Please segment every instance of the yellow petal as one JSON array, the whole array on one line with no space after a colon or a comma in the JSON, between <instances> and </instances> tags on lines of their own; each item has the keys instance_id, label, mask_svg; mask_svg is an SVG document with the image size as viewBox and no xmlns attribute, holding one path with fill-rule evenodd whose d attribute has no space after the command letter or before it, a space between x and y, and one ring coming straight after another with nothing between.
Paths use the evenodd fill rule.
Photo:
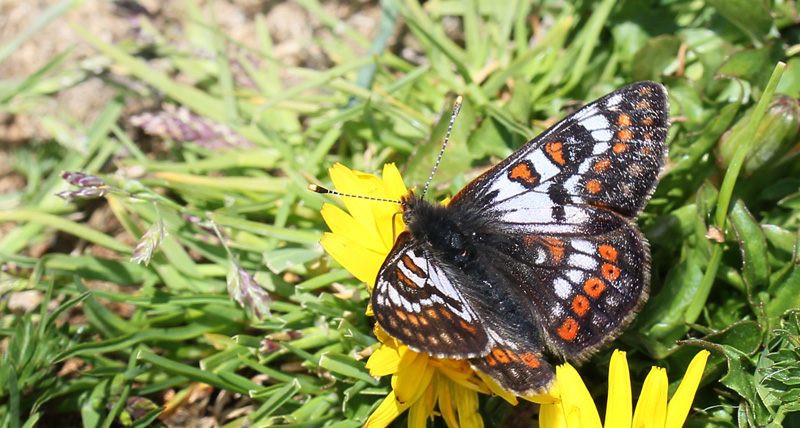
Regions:
<instances>
[{"instance_id":1,"label":"yellow petal","mask_svg":"<svg viewBox=\"0 0 800 428\"><path fill-rule=\"evenodd\" d=\"M444 421L449 428L459 428L454 407L454 399L450 387L451 382L444 376L437 376L436 381L436 388L438 392L438 407Z\"/></svg>"},{"instance_id":2,"label":"yellow petal","mask_svg":"<svg viewBox=\"0 0 800 428\"><path fill-rule=\"evenodd\" d=\"M627 428L631 427L632 417L632 397L630 375L625 353L616 349L611 358L609 373L609 386L607 407L604 427Z\"/></svg>"},{"instance_id":3,"label":"yellow petal","mask_svg":"<svg viewBox=\"0 0 800 428\"><path fill-rule=\"evenodd\" d=\"M381 202L359 198L346 197L342 199L345 206L354 219L366 228L373 230L380 236L379 242L383 244L387 254L393 243L391 223L392 215L400 209L400 205L387 202ZM388 197L384 183L381 179L373 175L351 170L341 164L337 164L328 171L337 190L346 193L362 196L388 199Z\"/></svg>"},{"instance_id":4,"label":"yellow petal","mask_svg":"<svg viewBox=\"0 0 800 428\"><path fill-rule=\"evenodd\" d=\"M416 357L409 365L392 376L391 385L398 400L402 402L411 402L420 397L427 387L434 373L434 368L428 365L428 355L416 353Z\"/></svg>"},{"instance_id":5,"label":"yellow petal","mask_svg":"<svg viewBox=\"0 0 800 428\"><path fill-rule=\"evenodd\" d=\"M434 387L435 381L429 383L428 387L421 398L415 401L410 408L408 419L408 428L426 428L428 419L434 417L434 410L433 410L436 398L437 398Z\"/></svg>"},{"instance_id":6,"label":"yellow petal","mask_svg":"<svg viewBox=\"0 0 800 428\"><path fill-rule=\"evenodd\" d=\"M701 350L693 359L690 364L682 381L668 405L666 423L666 428L679 428L683 426L695 396L698 387L703 375L705 366L710 353L708 350Z\"/></svg>"},{"instance_id":7,"label":"yellow petal","mask_svg":"<svg viewBox=\"0 0 800 428\"><path fill-rule=\"evenodd\" d=\"M532 395L519 397L529 401L540 404L550 404L560 402L560 392L555 381L547 392L539 394L539 393Z\"/></svg>"},{"instance_id":8,"label":"yellow petal","mask_svg":"<svg viewBox=\"0 0 800 428\"><path fill-rule=\"evenodd\" d=\"M505 390L499 385L489 376L485 375L477 370L476 373L487 386L493 394L499 396L508 402L513 405L517 405L518 403L517 397Z\"/></svg>"},{"instance_id":9,"label":"yellow petal","mask_svg":"<svg viewBox=\"0 0 800 428\"><path fill-rule=\"evenodd\" d=\"M399 171L394 163L384 164L382 175L387 194L387 198L392 199L398 199L407 194L408 190L403 181Z\"/></svg>"},{"instance_id":10,"label":"yellow petal","mask_svg":"<svg viewBox=\"0 0 800 428\"><path fill-rule=\"evenodd\" d=\"M484 382L479 378L466 360L458 360L446 359L433 359L429 360L429 364L433 366L437 371L462 387L484 394L490 394L491 392Z\"/></svg>"},{"instance_id":11,"label":"yellow petal","mask_svg":"<svg viewBox=\"0 0 800 428\"><path fill-rule=\"evenodd\" d=\"M588 390L576 370L570 364L563 364L556 367L556 376L561 396L563 410L567 422L567 426L571 428L602 428L598 412L593 400Z\"/></svg>"},{"instance_id":12,"label":"yellow petal","mask_svg":"<svg viewBox=\"0 0 800 428\"><path fill-rule=\"evenodd\" d=\"M329 169L329 174L337 190L341 192L362 196L371 196L380 197L383 189L383 185L380 179L372 174L368 174L352 170L338 163ZM374 228L375 220L372 214L371 205L376 202L359 198L347 197L343 197L342 200L348 212L360 223L369 228Z\"/></svg>"},{"instance_id":13,"label":"yellow petal","mask_svg":"<svg viewBox=\"0 0 800 428\"><path fill-rule=\"evenodd\" d=\"M414 361L416 352L411 351L406 347L393 348L389 346L382 346L372 354L367 362L366 367L372 376L383 376L393 374L406 367Z\"/></svg>"},{"instance_id":14,"label":"yellow petal","mask_svg":"<svg viewBox=\"0 0 800 428\"><path fill-rule=\"evenodd\" d=\"M357 221L349 214L337 207L327 203L323 205L320 213L333 234L339 235L353 239L360 245L376 253L386 255L386 249L382 242L376 230L365 227L363 224Z\"/></svg>"},{"instance_id":15,"label":"yellow petal","mask_svg":"<svg viewBox=\"0 0 800 428\"><path fill-rule=\"evenodd\" d=\"M364 428L384 428L406 410L413 404L408 402L402 403L397 401L393 390L391 391L375 411L370 416L364 426Z\"/></svg>"},{"instance_id":16,"label":"yellow petal","mask_svg":"<svg viewBox=\"0 0 800 428\"><path fill-rule=\"evenodd\" d=\"M483 420L478 411L479 404L477 392L463 387L456 383L451 381L451 391L453 394L456 407L458 414L460 428L484 428Z\"/></svg>"},{"instance_id":17,"label":"yellow petal","mask_svg":"<svg viewBox=\"0 0 800 428\"><path fill-rule=\"evenodd\" d=\"M633 428L664 428L666 417L668 386L668 382L665 368L653 367L644 382L633 418L632 425Z\"/></svg>"},{"instance_id":18,"label":"yellow petal","mask_svg":"<svg viewBox=\"0 0 800 428\"><path fill-rule=\"evenodd\" d=\"M372 288L377 277L378 272L385 258L385 255L374 253L350 238L344 236L331 233L325 233L320 243L329 255L358 279L366 283Z\"/></svg>"},{"instance_id":19,"label":"yellow petal","mask_svg":"<svg viewBox=\"0 0 800 428\"><path fill-rule=\"evenodd\" d=\"M376 226L383 240L383 243L389 251L394 246L394 240L405 228L403 221L402 210L402 206L398 204L383 202L377 202L372 204L373 214L377 222ZM380 197L391 200L398 201L408 193L401 176L394 164L385 164L383 172L383 188ZM394 221L394 229L392 226L392 221Z\"/></svg>"},{"instance_id":20,"label":"yellow petal","mask_svg":"<svg viewBox=\"0 0 800 428\"><path fill-rule=\"evenodd\" d=\"M567 428L564 412L560 402L557 403L543 404L540 409L539 418L539 426L542 428Z\"/></svg>"}]
</instances>

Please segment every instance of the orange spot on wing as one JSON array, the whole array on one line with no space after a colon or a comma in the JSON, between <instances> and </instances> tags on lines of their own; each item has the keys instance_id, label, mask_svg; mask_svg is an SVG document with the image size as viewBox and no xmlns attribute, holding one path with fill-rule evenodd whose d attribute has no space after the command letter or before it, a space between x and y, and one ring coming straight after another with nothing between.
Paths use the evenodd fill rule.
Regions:
<instances>
[{"instance_id":1,"label":"orange spot on wing","mask_svg":"<svg viewBox=\"0 0 800 428\"><path fill-rule=\"evenodd\" d=\"M511 360L511 359L507 353L503 350L499 348L495 348L491 351L491 355L498 361L503 364L508 364Z\"/></svg>"},{"instance_id":2,"label":"orange spot on wing","mask_svg":"<svg viewBox=\"0 0 800 428\"><path fill-rule=\"evenodd\" d=\"M594 166L594 171L598 173L604 172L605 171L611 167L611 162L610 160L606 158L607 159L602 159L597 162Z\"/></svg>"},{"instance_id":3,"label":"orange spot on wing","mask_svg":"<svg viewBox=\"0 0 800 428\"><path fill-rule=\"evenodd\" d=\"M462 320L459 323L462 328L470 333L470 334L475 335L476 331L475 327L474 326L469 324Z\"/></svg>"},{"instance_id":4,"label":"orange spot on wing","mask_svg":"<svg viewBox=\"0 0 800 428\"><path fill-rule=\"evenodd\" d=\"M620 114L617 121L618 125L627 127L632 125L632 121L630 116L626 114Z\"/></svg>"},{"instance_id":5,"label":"orange spot on wing","mask_svg":"<svg viewBox=\"0 0 800 428\"><path fill-rule=\"evenodd\" d=\"M602 258L608 261L616 261L618 254L617 250L612 246L607 244L599 245L598 251Z\"/></svg>"},{"instance_id":6,"label":"orange spot on wing","mask_svg":"<svg viewBox=\"0 0 800 428\"><path fill-rule=\"evenodd\" d=\"M602 294L606 287L605 283L597 277L590 277L584 284L584 292L595 300Z\"/></svg>"},{"instance_id":7,"label":"orange spot on wing","mask_svg":"<svg viewBox=\"0 0 800 428\"><path fill-rule=\"evenodd\" d=\"M606 263L602 265L601 271L604 277L609 281L614 281L619 277L620 273L620 269L616 266L609 263Z\"/></svg>"},{"instance_id":8,"label":"orange spot on wing","mask_svg":"<svg viewBox=\"0 0 800 428\"><path fill-rule=\"evenodd\" d=\"M529 352L527 352L522 354L521 353L520 357L523 363L532 368L536 368L540 367L541 363L537 357L533 354Z\"/></svg>"},{"instance_id":9,"label":"orange spot on wing","mask_svg":"<svg viewBox=\"0 0 800 428\"><path fill-rule=\"evenodd\" d=\"M406 322L408 319L406 313L399 309L396 309L395 311L395 315L404 322Z\"/></svg>"},{"instance_id":10,"label":"orange spot on wing","mask_svg":"<svg viewBox=\"0 0 800 428\"><path fill-rule=\"evenodd\" d=\"M567 318L559 328L557 331L558 335L563 339L567 341L573 341L577 336L579 329L579 324L575 319L571 318Z\"/></svg>"},{"instance_id":11,"label":"orange spot on wing","mask_svg":"<svg viewBox=\"0 0 800 428\"><path fill-rule=\"evenodd\" d=\"M401 260L406 268L413 272L416 275L422 278L426 278L427 276L423 270L413 262L409 256L405 255Z\"/></svg>"},{"instance_id":12,"label":"orange spot on wing","mask_svg":"<svg viewBox=\"0 0 800 428\"><path fill-rule=\"evenodd\" d=\"M644 96L645 96L651 93L652 92L652 88L648 87L643 87L639 89L639 93Z\"/></svg>"},{"instance_id":13,"label":"orange spot on wing","mask_svg":"<svg viewBox=\"0 0 800 428\"><path fill-rule=\"evenodd\" d=\"M639 110L643 110L650 109L650 103L646 100L639 100L634 106L635 108Z\"/></svg>"},{"instance_id":14,"label":"orange spot on wing","mask_svg":"<svg viewBox=\"0 0 800 428\"><path fill-rule=\"evenodd\" d=\"M427 308L425 311L427 318L434 319L438 319L438 313L435 309L431 308Z\"/></svg>"},{"instance_id":15,"label":"orange spot on wing","mask_svg":"<svg viewBox=\"0 0 800 428\"><path fill-rule=\"evenodd\" d=\"M615 153L619 154L622 153L627 150L628 146L626 144L619 142L614 145L612 149Z\"/></svg>"},{"instance_id":16,"label":"orange spot on wing","mask_svg":"<svg viewBox=\"0 0 800 428\"><path fill-rule=\"evenodd\" d=\"M416 283L406 276L400 269L396 269L395 271L400 282L410 288L418 288Z\"/></svg>"},{"instance_id":17,"label":"orange spot on wing","mask_svg":"<svg viewBox=\"0 0 800 428\"><path fill-rule=\"evenodd\" d=\"M654 119L651 117L647 117L643 119L642 118L641 123L646 126L650 126L654 124Z\"/></svg>"},{"instance_id":18,"label":"orange spot on wing","mask_svg":"<svg viewBox=\"0 0 800 428\"><path fill-rule=\"evenodd\" d=\"M488 365L493 367L497 365L497 360L494 359L491 354L489 354L484 357L484 359Z\"/></svg>"},{"instance_id":19,"label":"orange spot on wing","mask_svg":"<svg viewBox=\"0 0 800 428\"><path fill-rule=\"evenodd\" d=\"M547 248L554 263L560 263L564 256L565 251L564 242L556 238L548 237L543 237L542 240L545 244Z\"/></svg>"},{"instance_id":20,"label":"orange spot on wing","mask_svg":"<svg viewBox=\"0 0 800 428\"><path fill-rule=\"evenodd\" d=\"M619 131L618 130L617 136L619 139L624 141L629 140L633 138L633 132L629 129L623 129Z\"/></svg>"},{"instance_id":21,"label":"orange spot on wing","mask_svg":"<svg viewBox=\"0 0 800 428\"><path fill-rule=\"evenodd\" d=\"M510 179L518 181L522 181L529 184L534 184L538 180L537 176L533 174L529 166L525 162L520 162L511 169L509 176Z\"/></svg>"},{"instance_id":22,"label":"orange spot on wing","mask_svg":"<svg viewBox=\"0 0 800 428\"><path fill-rule=\"evenodd\" d=\"M420 322L417 316L409 313L407 316L410 323L416 327L420 326Z\"/></svg>"},{"instance_id":23,"label":"orange spot on wing","mask_svg":"<svg viewBox=\"0 0 800 428\"><path fill-rule=\"evenodd\" d=\"M576 295L572 302L572 306L574 313L580 317L582 317L588 312L589 308L589 301L585 296L581 295Z\"/></svg>"},{"instance_id":24,"label":"orange spot on wing","mask_svg":"<svg viewBox=\"0 0 800 428\"><path fill-rule=\"evenodd\" d=\"M601 185L598 181L594 180L589 180L586 184L586 189L593 194L598 193L601 189Z\"/></svg>"},{"instance_id":25,"label":"orange spot on wing","mask_svg":"<svg viewBox=\"0 0 800 428\"><path fill-rule=\"evenodd\" d=\"M550 142L545 145L545 151L549 154L553 161L554 161L560 165L564 165L565 161L563 157L563 144L559 142Z\"/></svg>"},{"instance_id":26,"label":"orange spot on wing","mask_svg":"<svg viewBox=\"0 0 800 428\"><path fill-rule=\"evenodd\" d=\"M539 239L534 235L527 235L523 236L523 243L527 246L531 246L538 243Z\"/></svg>"}]
</instances>

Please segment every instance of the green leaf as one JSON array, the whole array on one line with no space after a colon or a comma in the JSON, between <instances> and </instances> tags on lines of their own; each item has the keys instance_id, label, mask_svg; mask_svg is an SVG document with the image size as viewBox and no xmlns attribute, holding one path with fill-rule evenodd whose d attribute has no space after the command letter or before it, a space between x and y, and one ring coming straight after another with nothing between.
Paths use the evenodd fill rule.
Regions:
<instances>
[{"instance_id":1,"label":"green leaf","mask_svg":"<svg viewBox=\"0 0 800 428\"><path fill-rule=\"evenodd\" d=\"M344 376L347 378L352 378L361 380L373 385L377 385L380 383L368 373L363 362L357 361L350 357L341 354L329 352L322 355L319 360L319 367Z\"/></svg>"},{"instance_id":2,"label":"green leaf","mask_svg":"<svg viewBox=\"0 0 800 428\"><path fill-rule=\"evenodd\" d=\"M650 39L634 56L633 59L632 78L635 80L657 80L666 73L667 68L674 63L681 45L681 40L677 37L669 35L664 35Z\"/></svg>"},{"instance_id":3,"label":"green leaf","mask_svg":"<svg viewBox=\"0 0 800 428\"><path fill-rule=\"evenodd\" d=\"M770 271L767 260L767 246L766 239L759 224L744 205L741 199L737 199L729 216L734 231L738 239L742 255L742 271L745 281L751 288L751 294L757 289L767 288Z\"/></svg>"},{"instance_id":4,"label":"green leaf","mask_svg":"<svg viewBox=\"0 0 800 428\"><path fill-rule=\"evenodd\" d=\"M746 34L757 47L762 43L764 37L770 32L772 25L772 18L769 12L763 3L758 0L709 0L708 4L712 6L724 17Z\"/></svg>"}]
</instances>

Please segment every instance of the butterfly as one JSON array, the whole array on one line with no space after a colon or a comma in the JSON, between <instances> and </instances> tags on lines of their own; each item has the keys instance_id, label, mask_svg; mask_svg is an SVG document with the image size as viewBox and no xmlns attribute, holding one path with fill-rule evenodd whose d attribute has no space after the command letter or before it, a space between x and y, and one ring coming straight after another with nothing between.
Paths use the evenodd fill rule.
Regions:
<instances>
[{"instance_id":1,"label":"butterfly","mask_svg":"<svg viewBox=\"0 0 800 428\"><path fill-rule=\"evenodd\" d=\"M648 243L634 223L655 189L667 152L665 141L669 125L667 92L661 84L645 81L625 86L581 108L532 140L467 185L446 205L430 203L412 192L402 198L402 215L406 225L379 271L371 302L376 321L384 331L415 351L441 358L468 359L472 368L488 376L507 391L520 396L546 391L554 379L552 356L580 362L621 333L648 297L650 257Z\"/></svg>"}]
</instances>

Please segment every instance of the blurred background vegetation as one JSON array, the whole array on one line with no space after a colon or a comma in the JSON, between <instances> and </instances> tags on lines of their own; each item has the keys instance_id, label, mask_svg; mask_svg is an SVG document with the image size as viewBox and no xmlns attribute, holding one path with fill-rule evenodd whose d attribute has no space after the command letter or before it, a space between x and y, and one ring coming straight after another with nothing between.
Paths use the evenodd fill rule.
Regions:
<instances>
[{"instance_id":1,"label":"blurred background vegetation","mask_svg":"<svg viewBox=\"0 0 800 428\"><path fill-rule=\"evenodd\" d=\"M385 162L398 162L408 186L421 184L432 168L455 94L464 95L464 106L434 185L437 199L450 196L478 174L577 107L627 83L648 78L666 84L671 100L670 156L660 186L639 223L649 240L653 255L651 299L633 325L612 347L628 350L635 392L652 364L667 367L673 380L701 347L713 352L687 427L800 426L798 225L800 220L800 159L797 155L800 84L800 22L795 2L751 0L559 1L276 1L86 2L60 0L42 9L26 2L0 2L0 316L0 426L246 426L359 427L389 390L388 380L370 378L363 361L375 348L366 288L324 254L317 242L326 228L318 212L323 202L341 203L306 190L307 183L330 185L326 169L337 162L367 172L378 172ZM536 412L529 406L512 407L497 397L482 397L481 410L487 426L500 426ZM579 369L596 399L602 403L610 348Z\"/></svg>"}]
</instances>

